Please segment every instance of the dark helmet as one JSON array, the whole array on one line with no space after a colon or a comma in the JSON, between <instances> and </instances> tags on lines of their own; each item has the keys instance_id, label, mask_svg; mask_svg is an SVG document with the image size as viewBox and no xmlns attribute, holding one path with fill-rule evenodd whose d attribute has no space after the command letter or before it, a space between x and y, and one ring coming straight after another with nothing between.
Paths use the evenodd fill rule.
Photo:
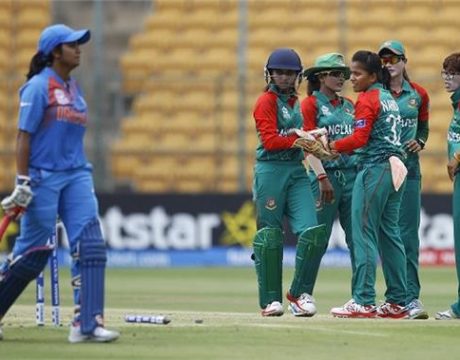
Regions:
<instances>
[{"instance_id":1,"label":"dark helmet","mask_svg":"<svg viewBox=\"0 0 460 360\"><path fill-rule=\"evenodd\" d=\"M301 60L299 56L293 49L287 48L280 48L273 51L270 55L267 61L265 68L266 70L279 69L288 70L292 70L297 72L301 72L303 68L302 67Z\"/></svg>"}]
</instances>

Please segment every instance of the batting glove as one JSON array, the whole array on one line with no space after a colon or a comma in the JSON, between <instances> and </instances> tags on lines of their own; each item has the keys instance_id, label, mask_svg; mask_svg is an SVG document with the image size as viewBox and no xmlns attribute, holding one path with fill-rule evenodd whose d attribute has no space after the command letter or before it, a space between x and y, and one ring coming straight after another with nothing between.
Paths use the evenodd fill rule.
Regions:
<instances>
[{"instance_id":1,"label":"batting glove","mask_svg":"<svg viewBox=\"0 0 460 360\"><path fill-rule=\"evenodd\" d=\"M6 214L14 219L18 219L20 217L32 200L33 196L30 186L30 177L22 175L18 175L17 177L15 189L13 190L12 194L8 196L1 201L1 206Z\"/></svg>"}]
</instances>

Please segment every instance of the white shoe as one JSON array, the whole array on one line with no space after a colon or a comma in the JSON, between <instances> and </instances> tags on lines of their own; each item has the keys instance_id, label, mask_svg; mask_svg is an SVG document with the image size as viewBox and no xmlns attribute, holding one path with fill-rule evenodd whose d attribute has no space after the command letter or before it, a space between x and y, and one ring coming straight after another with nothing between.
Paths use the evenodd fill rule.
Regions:
<instances>
[{"instance_id":1,"label":"white shoe","mask_svg":"<svg viewBox=\"0 0 460 360\"><path fill-rule=\"evenodd\" d=\"M86 335L81 333L80 325L75 325L71 324L70 331L68 338L69 343L93 342L108 342L115 341L119 337L119 333L116 331L106 329L101 326L95 328L92 334Z\"/></svg>"},{"instance_id":2,"label":"white shoe","mask_svg":"<svg viewBox=\"0 0 460 360\"><path fill-rule=\"evenodd\" d=\"M289 301L289 308L291 312L294 316L303 317L310 317L316 314L317 310L315 304L315 299L310 295L306 293L302 293L298 298L293 297L289 292L286 296Z\"/></svg>"},{"instance_id":3,"label":"white shoe","mask_svg":"<svg viewBox=\"0 0 460 360\"><path fill-rule=\"evenodd\" d=\"M336 307L332 308L330 312L334 317L343 318L374 318L376 315L376 307L373 305L362 305L358 304L352 299L340 307Z\"/></svg>"},{"instance_id":4,"label":"white shoe","mask_svg":"<svg viewBox=\"0 0 460 360\"><path fill-rule=\"evenodd\" d=\"M436 314L435 319L438 320L447 320L460 319L460 317L453 313L452 309L447 309L449 310L438 312Z\"/></svg>"},{"instance_id":5,"label":"white shoe","mask_svg":"<svg viewBox=\"0 0 460 360\"><path fill-rule=\"evenodd\" d=\"M283 307L281 303L277 301L273 301L273 302L267 305L266 308L261 311L261 315L265 317L276 316L282 316L284 313Z\"/></svg>"},{"instance_id":6,"label":"white shoe","mask_svg":"<svg viewBox=\"0 0 460 360\"><path fill-rule=\"evenodd\" d=\"M3 332L1 324L0 327L0 340L3 340Z\"/></svg>"},{"instance_id":7,"label":"white shoe","mask_svg":"<svg viewBox=\"0 0 460 360\"><path fill-rule=\"evenodd\" d=\"M428 319L429 317L428 313L424 310L423 305L420 300L416 299L414 299L406 306L406 310L408 311L407 319Z\"/></svg>"}]
</instances>

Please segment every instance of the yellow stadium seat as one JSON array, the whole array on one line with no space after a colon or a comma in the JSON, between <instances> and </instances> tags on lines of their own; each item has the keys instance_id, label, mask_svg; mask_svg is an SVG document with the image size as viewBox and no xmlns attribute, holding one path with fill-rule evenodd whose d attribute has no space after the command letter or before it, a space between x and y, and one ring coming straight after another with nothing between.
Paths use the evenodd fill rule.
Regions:
<instances>
[{"instance_id":1,"label":"yellow stadium seat","mask_svg":"<svg viewBox=\"0 0 460 360\"><path fill-rule=\"evenodd\" d=\"M240 145L239 122L244 121L245 146L247 167L246 189L250 190L254 152L258 142L252 112L256 99L264 89L263 68L270 53L277 47L291 47L299 51L305 67L311 66L318 55L335 51L344 52L348 60L355 51L363 49L376 51L383 40L395 38L404 42L409 60L407 67L411 79L426 87L431 98L430 122L431 134L422 157L432 159L430 164L440 163L439 153L445 153L447 127L451 117L449 94L443 90L439 73L444 57L457 49L458 28L456 14L457 5L450 1L356 0L350 1L296 0L283 1L257 0L248 2L247 77L245 81L245 102L246 114L240 119L240 85L236 76L238 69L238 2L230 0L159 0L153 2L153 13L147 17L143 31L131 38L127 53L120 62L126 88L135 89L139 94L133 102L131 120L124 121L121 131L121 138L114 147L113 154L134 153L146 159L162 156L163 162L130 160L147 168L144 174L130 174L133 184L143 191L160 191L191 192L212 191L233 192L239 190L239 168L225 159L235 157ZM439 176L424 175L424 190L441 191L446 186ZM130 172L129 166L115 159L115 174ZM342 94L357 99L348 81ZM192 154L193 160L175 158L173 154ZM165 175L159 168L174 168L172 175ZM305 97L305 84L299 90L299 98ZM203 168L209 169L209 176L202 178ZM198 165L202 155L207 159L202 166ZM340 19L344 20L346 31L342 32ZM347 11L343 14L338 13L343 7Z\"/></svg>"},{"instance_id":2,"label":"yellow stadium seat","mask_svg":"<svg viewBox=\"0 0 460 360\"><path fill-rule=\"evenodd\" d=\"M51 9L51 5L49 0L13 0L12 3L12 9L15 11L26 11L29 9L33 8L34 10L41 11L45 11L49 13L50 9Z\"/></svg>"},{"instance_id":3,"label":"yellow stadium seat","mask_svg":"<svg viewBox=\"0 0 460 360\"><path fill-rule=\"evenodd\" d=\"M50 14L49 9L45 8L40 8L30 7L32 8L27 7L16 13L16 15L14 18L14 22L16 27L21 30L29 28L42 30L46 26L50 23Z\"/></svg>"}]
</instances>

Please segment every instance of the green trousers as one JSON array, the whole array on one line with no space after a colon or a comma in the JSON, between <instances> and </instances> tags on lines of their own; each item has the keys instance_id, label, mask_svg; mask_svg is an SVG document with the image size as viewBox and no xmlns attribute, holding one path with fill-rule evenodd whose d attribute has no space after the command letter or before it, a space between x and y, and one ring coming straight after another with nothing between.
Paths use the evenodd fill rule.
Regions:
<instances>
[{"instance_id":1,"label":"green trousers","mask_svg":"<svg viewBox=\"0 0 460 360\"><path fill-rule=\"evenodd\" d=\"M397 193L393 186L389 161L366 167L358 173L355 181L352 200L352 221L355 263L356 267L356 280L353 298L358 304L367 305L375 304L376 296L375 290L376 272L379 250L387 289L385 293L386 301L402 305L406 305L406 257L403 243L400 236L399 223L399 209L404 188L404 184Z\"/></svg>"},{"instance_id":2,"label":"green trousers","mask_svg":"<svg viewBox=\"0 0 460 360\"><path fill-rule=\"evenodd\" d=\"M420 295L419 266L419 248L420 244L419 233L420 220L421 202L421 178L407 179L401 203L399 221L400 231L406 254L407 264L407 301L408 303L415 299L418 299Z\"/></svg>"},{"instance_id":3,"label":"green trousers","mask_svg":"<svg viewBox=\"0 0 460 360\"><path fill-rule=\"evenodd\" d=\"M331 234L334 221L338 213L340 224L345 233L345 240L350 252L351 264L352 270L351 293L353 293L355 284L355 264L353 250L351 212L353 188L357 172L355 168L347 169L334 169L326 170L329 180L333 186L335 199L333 203L320 203L320 193L318 181L314 172L310 170L309 175L312 185L313 194L316 200L316 209L319 224L325 224L326 228L326 234L328 240ZM319 263L327 248L327 244L323 253L318 259Z\"/></svg>"},{"instance_id":4,"label":"green trousers","mask_svg":"<svg viewBox=\"0 0 460 360\"><path fill-rule=\"evenodd\" d=\"M305 229L318 225L316 214L314 200L311 189L311 185L304 166L301 162L265 161L256 162L253 186L253 194L256 210L257 229L266 227L273 228L282 228L284 215L288 219L292 232L298 237Z\"/></svg>"},{"instance_id":5,"label":"green trousers","mask_svg":"<svg viewBox=\"0 0 460 360\"><path fill-rule=\"evenodd\" d=\"M451 305L453 312L458 316L460 316L460 181L459 174L458 172L454 179L453 202L453 215L454 237L455 255L456 263L456 267L458 283L458 298L457 302Z\"/></svg>"}]
</instances>

